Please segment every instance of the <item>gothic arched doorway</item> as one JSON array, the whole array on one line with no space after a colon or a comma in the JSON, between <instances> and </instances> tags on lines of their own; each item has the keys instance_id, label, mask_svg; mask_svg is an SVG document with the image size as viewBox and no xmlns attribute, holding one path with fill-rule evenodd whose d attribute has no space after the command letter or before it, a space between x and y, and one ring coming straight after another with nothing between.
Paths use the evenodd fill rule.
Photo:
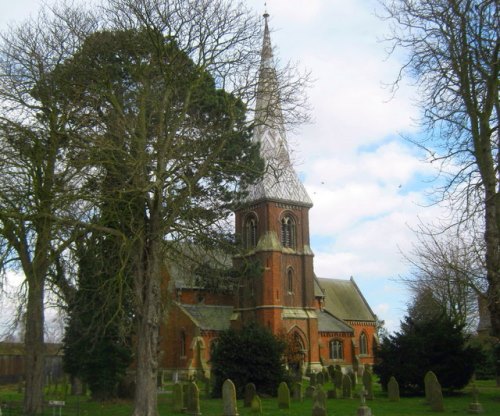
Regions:
<instances>
[{"instance_id":1,"label":"gothic arched doorway","mask_svg":"<svg viewBox=\"0 0 500 416\"><path fill-rule=\"evenodd\" d=\"M294 331L288 334L287 344L285 352L285 356L289 371L294 376L301 377L303 373L304 369L305 348L303 340L301 336L298 331Z\"/></svg>"}]
</instances>

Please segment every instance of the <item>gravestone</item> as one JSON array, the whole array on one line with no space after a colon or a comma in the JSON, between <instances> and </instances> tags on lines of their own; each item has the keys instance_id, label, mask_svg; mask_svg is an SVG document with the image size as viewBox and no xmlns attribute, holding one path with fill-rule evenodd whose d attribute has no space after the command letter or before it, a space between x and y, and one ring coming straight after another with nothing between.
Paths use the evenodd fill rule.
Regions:
<instances>
[{"instance_id":1,"label":"gravestone","mask_svg":"<svg viewBox=\"0 0 500 416\"><path fill-rule=\"evenodd\" d=\"M431 384L437 382L437 377L433 371L428 371L425 375L424 380L425 398L426 404L430 404L430 388Z\"/></svg>"},{"instance_id":2,"label":"gravestone","mask_svg":"<svg viewBox=\"0 0 500 416\"><path fill-rule=\"evenodd\" d=\"M319 385L323 385L325 382L325 380L323 372L319 372L316 377L316 383Z\"/></svg>"},{"instance_id":3,"label":"gravestone","mask_svg":"<svg viewBox=\"0 0 500 416\"><path fill-rule=\"evenodd\" d=\"M200 408L199 395L199 389L195 382L190 382L188 385L188 391L187 410L187 414L195 416L201 416Z\"/></svg>"},{"instance_id":4,"label":"gravestone","mask_svg":"<svg viewBox=\"0 0 500 416\"><path fill-rule=\"evenodd\" d=\"M308 386L306 389L305 393L305 397L308 398L313 398L315 394L316 390L316 388L312 386Z\"/></svg>"},{"instance_id":5,"label":"gravestone","mask_svg":"<svg viewBox=\"0 0 500 416\"><path fill-rule=\"evenodd\" d=\"M387 386L388 396L389 401L399 401L400 399L399 385L397 381L394 376L391 376L390 378Z\"/></svg>"},{"instance_id":6,"label":"gravestone","mask_svg":"<svg viewBox=\"0 0 500 416\"><path fill-rule=\"evenodd\" d=\"M367 405L366 407L366 403L365 399L367 391L363 388L359 393L360 397L360 401L361 403L357 410L357 416L372 416L371 410Z\"/></svg>"},{"instance_id":7,"label":"gravestone","mask_svg":"<svg viewBox=\"0 0 500 416\"><path fill-rule=\"evenodd\" d=\"M177 382L176 382L173 387L173 408L174 412L180 412L184 411L185 407L184 408L183 388L181 384Z\"/></svg>"},{"instance_id":8,"label":"gravestone","mask_svg":"<svg viewBox=\"0 0 500 416\"><path fill-rule=\"evenodd\" d=\"M188 394L189 384L185 383L187 384L182 384L183 394L183 403L184 408L187 408L188 404Z\"/></svg>"},{"instance_id":9,"label":"gravestone","mask_svg":"<svg viewBox=\"0 0 500 416\"><path fill-rule=\"evenodd\" d=\"M320 402L316 401L315 400L312 411L312 416L327 416L327 414L326 407L322 406Z\"/></svg>"},{"instance_id":10,"label":"gravestone","mask_svg":"<svg viewBox=\"0 0 500 416\"><path fill-rule=\"evenodd\" d=\"M223 408L223 416L239 416L237 408L236 393L235 387L233 383L229 378L223 384L222 390Z\"/></svg>"},{"instance_id":11,"label":"gravestone","mask_svg":"<svg viewBox=\"0 0 500 416\"><path fill-rule=\"evenodd\" d=\"M315 387L317 383L317 377L316 373L311 373L310 376L310 386L311 386Z\"/></svg>"},{"instance_id":12,"label":"gravestone","mask_svg":"<svg viewBox=\"0 0 500 416\"><path fill-rule=\"evenodd\" d=\"M302 401L303 399L303 388L302 383L298 382L295 382L292 387L292 399L295 401Z\"/></svg>"},{"instance_id":13,"label":"gravestone","mask_svg":"<svg viewBox=\"0 0 500 416\"><path fill-rule=\"evenodd\" d=\"M335 388L341 390L342 388L342 384L343 376L341 368L337 365L335 368L334 381Z\"/></svg>"},{"instance_id":14,"label":"gravestone","mask_svg":"<svg viewBox=\"0 0 500 416\"><path fill-rule=\"evenodd\" d=\"M278 407L281 409L289 409L290 407L290 392L288 386L286 382L282 382L279 384L278 391Z\"/></svg>"},{"instance_id":15,"label":"gravestone","mask_svg":"<svg viewBox=\"0 0 500 416\"><path fill-rule=\"evenodd\" d=\"M444 405L442 391L441 386L435 374L433 379L432 375L429 379L427 388L428 390L428 397L429 403L433 412L444 412Z\"/></svg>"},{"instance_id":16,"label":"gravestone","mask_svg":"<svg viewBox=\"0 0 500 416\"><path fill-rule=\"evenodd\" d=\"M260 398L256 393L253 397L251 404L251 412L257 414L262 415L262 406Z\"/></svg>"},{"instance_id":17,"label":"gravestone","mask_svg":"<svg viewBox=\"0 0 500 416\"><path fill-rule=\"evenodd\" d=\"M315 401L319 403L322 407L326 409L326 406L327 398L326 394L321 386L318 386L317 389L315 397Z\"/></svg>"},{"instance_id":18,"label":"gravestone","mask_svg":"<svg viewBox=\"0 0 500 416\"><path fill-rule=\"evenodd\" d=\"M256 394L256 387L254 383L249 383L245 386L244 397L244 407L251 407L251 404L253 399Z\"/></svg>"},{"instance_id":19,"label":"gravestone","mask_svg":"<svg viewBox=\"0 0 500 416\"><path fill-rule=\"evenodd\" d=\"M352 398L351 379L348 375L344 375L342 379L342 398L345 399L350 399Z\"/></svg>"},{"instance_id":20,"label":"gravestone","mask_svg":"<svg viewBox=\"0 0 500 416\"><path fill-rule=\"evenodd\" d=\"M328 383L326 382L330 381L329 373L327 368L326 367L322 367L322 371L323 375L324 383Z\"/></svg>"},{"instance_id":21,"label":"gravestone","mask_svg":"<svg viewBox=\"0 0 500 416\"><path fill-rule=\"evenodd\" d=\"M363 373L362 380L364 390L366 390L366 399L368 400L372 400L374 399L373 388L373 383L371 371L367 368L366 367Z\"/></svg>"},{"instance_id":22,"label":"gravestone","mask_svg":"<svg viewBox=\"0 0 500 416\"><path fill-rule=\"evenodd\" d=\"M477 387L473 383L472 392L473 400L469 405L467 412L471 414L477 414L485 412L481 404L479 403L478 398L478 391Z\"/></svg>"}]
</instances>

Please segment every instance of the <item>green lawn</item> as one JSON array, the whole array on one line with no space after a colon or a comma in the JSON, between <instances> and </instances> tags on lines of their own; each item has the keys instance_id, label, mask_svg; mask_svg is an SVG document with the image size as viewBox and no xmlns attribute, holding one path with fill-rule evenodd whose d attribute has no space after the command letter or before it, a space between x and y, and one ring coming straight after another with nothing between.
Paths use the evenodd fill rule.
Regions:
<instances>
[{"instance_id":1,"label":"green lawn","mask_svg":"<svg viewBox=\"0 0 500 416\"><path fill-rule=\"evenodd\" d=\"M65 400L66 406L60 414L64 416L129 416L131 412L131 403L127 401L121 401L110 403L96 403L85 398L69 396L64 398L59 394L51 394L46 397L47 400ZM389 402L381 391L377 387L375 400L366 402L374 416L396 415L401 416L425 415L429 416L432 413L421 397L403 398L398 402ZM500 388L495 387L494 381L478 381L476 384L479 389L479 402L483 405L484 411L483 415L500 416ZM274 416L280 415L287 416L306 416L311 414L313 404L311 399L306 399L302 402L292 402L290 410L279 410L277 404L277 399L273 398L262 399L263 415ZM444 397L445 411L442 415L467 415L467 408L471 401L470 386L463 391L452 396ZM359 399L327 399L327 410L329 416L355 416L359 403ZM201 411L204 416L221 416L223 408L221 400L201 398ZM185 413L174 413L171 409L171 395L167 392L159 395L159 408L161 416L174 415L185 415ZM22 396L11 389L1 389L0 394L0 403L13 403L19 406ZM238 401L238 408L240 416L255 415L250 409L243 407L243 401ZM20 411L3 407L3 416L18 415ZM53 409L48 408L45 415L49 416L53 414ZM326 385L325 390L329 389L331 385Z\"/></svg>"}]
</instances>

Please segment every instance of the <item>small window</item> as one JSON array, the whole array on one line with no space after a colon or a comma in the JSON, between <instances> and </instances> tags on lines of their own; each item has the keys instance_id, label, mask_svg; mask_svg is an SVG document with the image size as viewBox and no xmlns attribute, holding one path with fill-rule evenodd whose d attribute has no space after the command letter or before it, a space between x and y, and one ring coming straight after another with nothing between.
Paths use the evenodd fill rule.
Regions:
<instances>
[{"instance_id":1,"label":"small window","mask_svg":"<svg viewBox=\"0 0 500 416\"><path fill-rule=\"evenodd\" d=\"M184 331L181 331L180 336L180 355L181 357L185 357L186 355L186 335Z\"/></svg>"},{"instance_id":2,"label":"small window","mask_svg":"<svg viewBox=\"0 0 500 416\"><path fill-rule=\"evenodd\" d=\"M247 248L251 248L256 246L257 244L257 221L255 217L256 216L250 215L252 216L248 216L245 222L244 239L245 247Z\"/></svg>"},{"instance_id":3,"label":"small window","mask_svg":"<svg viewBox=\"0 0 500 416\"><path fill-rule=\"evenodd\" d=\"M335 360L342 360L343 358L343 342L340 340L331 340L329 344L330 348L330 359Z\"/></svg>"},{"instance_id":4,"label":"small window","mask_svg":"<svg viewBox=\"0 0 500 416\"><path fill-rule=\"evenodd\" d=\"M360 354L365 355L369 354L368 353L368 350L367 339L366 335L363 331L360 336L360 341L359 339L360 345Z\"/></svg>"},{"instance_id":5,"label":"small window","mask_svg":"<svg viewBox=\"0 0 500 416\"><path fill-rule=\"evenodd\" d=\"M281 223L281 242L283 247L294 248L296 244L296 229L295 222L292 216L287 215L282 218Z\"/></svg>"},{"instance_id":6,"label":"small window","mask_svg":"<svg viewBox=\"0 0 500 416\"><path fill-rule=\"evenodd\" d=\"M293 283L293 271L290 267L287 272L287 284L288 292L291 293L292 293L294 288Z\"/></svg>"}]
</instances>

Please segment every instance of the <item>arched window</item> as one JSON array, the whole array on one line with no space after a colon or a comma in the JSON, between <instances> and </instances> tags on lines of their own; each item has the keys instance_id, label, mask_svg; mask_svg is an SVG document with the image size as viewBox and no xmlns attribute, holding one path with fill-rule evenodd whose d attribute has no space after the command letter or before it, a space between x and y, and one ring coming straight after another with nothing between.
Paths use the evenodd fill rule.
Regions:
<instances>
[{"instance_id":1,"label":"arched window","mask_svg":"<svg viewBox=\"0 0 500 416\"><path fill-rule=\"evenodd\" d=\"M340 340L334 339L330 341L329 346L329 353L330 359L335 360L342 360L343 358L343 342Z\"/></svg>"},{"instance_id":2,"label":"arched window","mask_svg":"<svg viewBox=\"0 0 500 416\"><path fill-rule=\"evenodd\" d=\"M289 268L287 272L287 289L289 293L292 293L293 291L294 286L293 285L293 269L291 268Z\"/></svg>"},{"instance_id":3,"label":"arched window","mask_svg":"<svg viewBox=\"0 0 500 416\"><path fill-rule=\"evenodd\" d=\"M180 355L181 357L185 357L186 355L186 336L185 331L181 331L180 336Z\"/></svg>"},{"instance_id":4,"label":"arched window","mask_svg":"<svg viewBox=\"0 0 500 416\"><path fill-rule=\"evenodd\" d=\"M257 221L254 215L251 215L246 218L245 222L244 239L244 243L246 248L251 248L257 246Z\"/></svg>"},{"instance_id":5,"label":"arched window","mask_svg":"<svg viewBox=\"0 0 500 416\"><path fill-rule=\"evenodd\" d=\"M294 219L291 215L285 215L281 221L281 242L283 247L294 248L296 244L296 227Z\"/></svg>"},{"instance_id":6,"label":"arched window","mask_svg":"<svg viewBox=\"0 0 500 416\"><path fill-rule=\"evenodd\" d=\"M360 354L368 355L368 350L367 339L366 335L363 331L360 336L359 342L360 348Z\"/></svg>"}]
</instances>

